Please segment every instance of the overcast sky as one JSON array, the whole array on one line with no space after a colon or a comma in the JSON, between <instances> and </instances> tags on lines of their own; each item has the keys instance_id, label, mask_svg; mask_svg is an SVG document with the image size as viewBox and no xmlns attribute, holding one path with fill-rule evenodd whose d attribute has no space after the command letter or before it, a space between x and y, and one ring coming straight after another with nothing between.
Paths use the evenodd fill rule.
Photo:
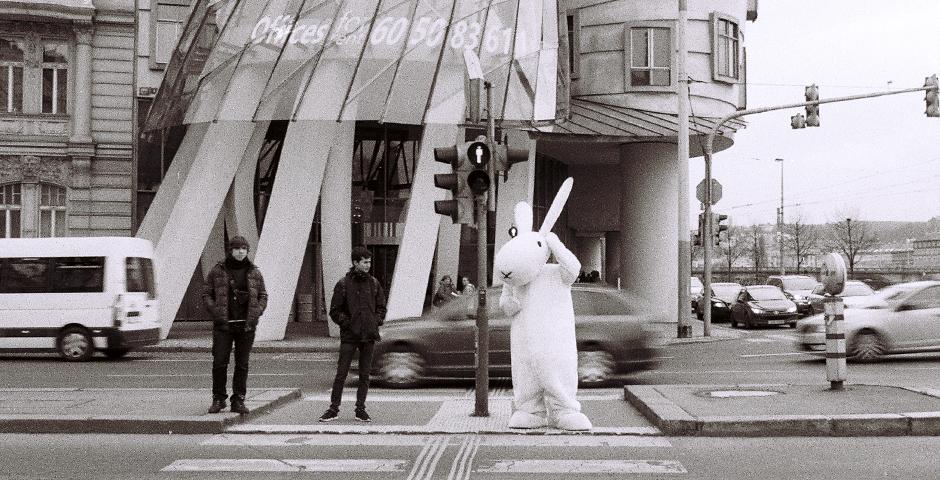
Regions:
<instances>
[{"instance_id":1,"label":"overcast sky","mask_svg":"<svg viewBox=\"0 0 940 480\"><path fill-rule=\"evenodd\" d=\"M924 221L940 214L940 118L926 118L923 92L819 106L821 127L792 130L789 117L804 110L800 108L745 117L749 126L737 133L733 147L714 156L712 173L723 185L723 196L714 211L728 214L735 225L775 222L780 199L780 164L773 159L783 158L785 221L790 222L798 215L808 223L822 223L838 219ZM804 85L818 84L821 99L922 86L925 77L940 71L940 0L904 0L893 2L866 0L760 0L757 21L744 24L747 53L748 109L804 101ZM690 216L693 229L700 207L693 189L705 175L702 157L690 159Z\"/></svg>"}]
</instances>

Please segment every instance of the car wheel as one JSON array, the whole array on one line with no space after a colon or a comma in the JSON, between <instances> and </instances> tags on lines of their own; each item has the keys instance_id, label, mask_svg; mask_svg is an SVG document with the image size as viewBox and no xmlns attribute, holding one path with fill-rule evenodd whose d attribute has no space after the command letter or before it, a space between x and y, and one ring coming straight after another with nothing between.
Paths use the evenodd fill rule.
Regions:
<instances>
[{"instance_id":1,"label":"car wheel","mask_svg":"<svg viewBox=\"0 0 940 480\"><path fill-rule=\"evenodd\" d=\"M90 359L94 352L94 345L91 336L85 328L77 326L71 326L64 329L60 334L57 340L57 348L61 357L68 361L86 361Z\"/></svg>"},{"instance_id":2,"label":"car wheel","mask_svg":"<svg viewBox=\"0 0 940 480\"><path fill-rule=\"evenodd\" d=\"M610 379L613 375L615 362L611 354L602 350L594 350L590 351L578 351L578 373L579 383L586 385L598 385Z\"/></svg>"},{"instance_id":3,"label":"car wheel","mask_svg":"<svg viewBox=\"0 0 940 480\"><path fill-rule=\"evenodd\" d=\"M860 332L855 337L850 350L850 357L854 360L861 362L872 362L881 358L884 353L884 345L882 339L875 332Z\"/></svg>"},{"instance_id":4,"label":"car wheel","mask_svg":"<svg viewBox=\"0 0 940 480\"><path fill-rule=\"evenodd\" d=\"M736 316L732 313L730 316L730 323L732 328L738 328L738 323L736 319Z\"/></svg>"},{"instance_id":5,"label":"car wheel","mask_svg":"<svg viewBox=\"0 0 940 480\"><path fill-rule=\"evenodd\" d=\"M390 387L397 388L407 388L417 386L424 372L424 360L421 355L413 351L400 349L396 351L390 351L383 354L380 360L379 369L379 380L384 384Z\"/></svg>"},{"instance_id":6,"label":"car wheel","mask_svg":"<svg viewBox=\"0 0 940 480\"><path fill-rule=\"evenodd\" d=\"M104 354L111 359L118 359L124 357L131 350L128 348L110 348L104 350Z\"/></svg>"}]
</instances>

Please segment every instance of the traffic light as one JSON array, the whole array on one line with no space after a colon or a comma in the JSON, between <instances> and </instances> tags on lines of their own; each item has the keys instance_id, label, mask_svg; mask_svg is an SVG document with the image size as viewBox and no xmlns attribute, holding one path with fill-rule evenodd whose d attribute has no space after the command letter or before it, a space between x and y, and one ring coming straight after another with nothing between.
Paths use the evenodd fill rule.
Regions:
<instances>
[{"instance_id":1,"label":"traffic light","mask_svg":"<svg viewBox=\"0 0 940 480\"><path fill-rule=\"evenodd\" d=\"M514 164L527 161L529 154L529 150L522 148L511 148L504 144L493 146L492 154L496 172L503 172L504 178L507 176L510 169Z\"/></svg>"},{"instance_id":2,"label":"traffic light","mask_svg":"<svg viewBox=\"0 0 940 480\"><path fill-rule=\"evenodd\" d=\"M702 240L705 233L705 216L704 212L700 212L698 216L698 230L694 237L694 246L702 246L703 244Z\"/></svg>"},{"instance_id":3,"label":"traffic light","mask_svg":"<svg viewBox=\"0 0 940 480\"><path fill-rule=\"evenodd\" d=\"M805 128L806 124L804 116L802 113L791 116L791 129L798 129Z\"/></svg>"},{"instance_id":4,"label":"traffic light","mask_svg":"<svg viewBox=\"0 0 940 480\"><path fill-rule=\"evenodd\" d=\"M451 192L451 199L434 201L434 207L435 213L450 217L455 224L473 224L473 208L472 199L466 189L467 183L466 179L469 169L465 157L462 157L460 150L455 146L439 147L434 149L434 157L436 161L451 165L453 173L434 174L434 186L445 189Z\"/></svg>"},{"instance_id":5,"label":"traffic light","mask_svg":"<svg viewBox=\"0 0 940 480\"><path fill-rule=\"evenodd\" d=\"M820 127L819 118L819 105L817 104L805 106L806 113L805 126L810 127ZM819 100L819 88L814 84L805 88L805 102L815 102Z\"/></svg>"},{"instance_id":6,"label":"traffic light","mask_svg":"<svg viewBox=\"0 0 940 480\"><path fill-rule=\"evenodd\" d=\"M926 108L925 112L927 117L940 117L940 100L938 100L938 78L936 74L926 78L925 81L924 87L934 87L926 91L925 100L926 104Z\"/></svg>"},{"instance_id":7,"label":"traffic light","mask_svg":"<svg viewBox=\"0 0 940 480\"><path fill-rule=\"evenodd\" d=\"M728 215L713 213L713 221L712 225L714 238L714 245L720 245L720 234L723 232L728 230L729 226L720 223L728 219Z\"/></svg>"},{"instance_id":8,"label":"traffic light","mask_svg":"<svg viewBox=\"0 0 940 480\"><path fill-rule=\"evenodd\" d=\"M467 159L471 168L466 178L466 183L473 196L482 196L489 190L491 182L488 170L488 166L491 156L489 147L484 137L478 137L477 141L467 142L464 145Z\"/></svg>"}]
</instances>

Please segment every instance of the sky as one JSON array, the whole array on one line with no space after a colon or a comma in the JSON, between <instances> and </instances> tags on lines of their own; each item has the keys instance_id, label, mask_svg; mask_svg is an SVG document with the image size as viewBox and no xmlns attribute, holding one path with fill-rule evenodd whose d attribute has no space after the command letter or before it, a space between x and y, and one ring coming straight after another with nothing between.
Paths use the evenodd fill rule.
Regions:
<instances>
[{"instance_id":1,"label":"sky","mask_svg":"<svg viewBox=\"0 0 940 480\"><path fill-rule=\"evenodd\" d=\"M712 175L722 183L723 195L713 211L728 214L733 225L775 223L780 200L781 163L774 160L782 157L785 222L824 223L846 218L862 220L925 221L940 214L940 118L926 118L922 91L878 98L820 105L820 127L793 130L789 118L804 109L790 109L744 117L748 127L736 133L733 147L713 155ZM760 0L757 20L742 25L747 56L748 109L804 101L804 86L816 83L822 99L923 86L925 77L940 73L940 0L904 0L893 2L865 0ZM704 160L700 157L690 159L690 223L694 229L701 203L695 198L695 187L704 177Z\"/></svg>"}]
</instances>

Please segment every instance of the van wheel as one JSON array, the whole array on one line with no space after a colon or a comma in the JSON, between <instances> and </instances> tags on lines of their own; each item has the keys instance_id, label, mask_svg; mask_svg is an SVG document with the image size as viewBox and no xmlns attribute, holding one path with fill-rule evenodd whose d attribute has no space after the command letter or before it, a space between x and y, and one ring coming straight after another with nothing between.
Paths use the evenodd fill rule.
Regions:
<instances>
[{"instance_id":1,"label":"van wheel","mask_svg":"<svg viewBox=\"0 0 940 480\"><path fill-rule=\"evenodd\" d=\"M382 383L391 388L409 388L418 386L424 371L424 360L421 355L408 349L408 347L397 347L395 351L386 352L381 358L379 362L379 378Z\"/></svg>"},{"instance_id":2,"label":"van wheel","mask_svg":"<svg viewBox=\"0 0 940 480\"><path fill-rule=\"evenodd\" d=\"M578 351L578 373L579 381L582 385L589 386L593 386L600 385L609 380L613 376L615 364L614 360L611 354L602 350Z\"/></svg>"},{"instance_id":3,"label":"van wheel","mask_svg":"<svg viewBox=\"0 0 940 480\"><path fill-rule=\"evenodd\" d=\"M111 359L118 359L124 357L131 350L128 348L110 348L104 350L104 354Z\"/></svg>"},{"instance_id":4,"label":"van wheel","mask_svg":"<svg viewBox=\"0 0 940 480\"><path fill-rule=\"evenodd\" d=\"M91 337L85 328L77 326L71 326L64 329L60 334L57 340L57 348L61 357L68 361L86 361L90 359L94 352L94 345Z\"/></svg>"}]
</instances>

